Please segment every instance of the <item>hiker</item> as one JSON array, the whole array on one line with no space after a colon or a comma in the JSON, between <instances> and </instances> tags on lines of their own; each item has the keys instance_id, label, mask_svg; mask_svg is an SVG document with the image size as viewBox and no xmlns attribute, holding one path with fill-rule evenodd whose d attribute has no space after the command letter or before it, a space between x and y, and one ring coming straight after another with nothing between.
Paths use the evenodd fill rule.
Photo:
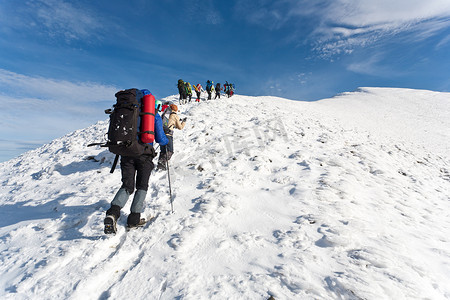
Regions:
<instances>
[{"instance_id":1,"label":"hiker","mask_svg":"<svg viewBox=\"0 0 450 300\"><path fill-rule=\"evenodd\" d=\"M232 96L233 96L234 92L234 84L230 83L228 85L227 94L228 98Z\"/></svg>"},{"instance_id":2,"label":"hiker","mask_svg":"<svg viewBox=\"0 0 450 300\"><path fill-rule=\"evenodd\" d=\"M227 96L230 97L229 95L230 89L230 87L228 81L226 81L226 83L224 85L224 91Z\"/></svg>"},{"instance_id":3,"label":"hiker","mask_svg":"<svg viewBox=\"0 0 450 300\"><path fill-rule=\"evenodd\" d=\"M157 166L157 170L167 170L167 163L171 158L174 152L173 140L174 128L181 130L185 127L187 117L180 121L180 117L177 115L178 107L174 104L172 104L164 111L162 119L163 119L163 125L164 131L168 139L167 145L161 146L161 150Z\"/></svg>"},{"instance_id":4,"label":"hiker","mask_svg":"<svg viewBox=\"0 0 450 300\"><path fill-rule=\"evenodd\" d=\"M217 97L220 99L221 86L220 83L217 83L215 87L215 98L213 99L217 99Z\"/></svg>"},{"instance_id":5,"label":"hiker","mask_svg":"<svg viewBox=\"0 0 450 300\"><path fill-rule=\"evenodd\" d=\"M154 165L152 161L156 154L153 148L153 143L150 143L151 150L151 154L146 153L139 156L122 156L120 161L122 176L122 185L111 202L111 207L107 210L104 222L105 228L104 232L108 234L117 232L116 225L119 218L121 209L125 206L130 195L135 191L133 201L131 205L131 211L127 219L127 224L128 228L133 228L142 225L147 220L141 219L141 215L144 211L145 200L148 188L149 178ZM164 132L161 116L155 111L154 127L155 141L164 147L169 141ZM160 101L155 101L155 108L158 109L161 105ZM143 94L147 93L143 89Z\"/></svg>"},{"instance_id":6,"label":"hiker","mask_svg":"<svg viewBox=\"0 0 450 300\"><path fill-rule=\"evenodd\" d=\"M196 102L200 102L200 100L201 92L205 90L202 89L202 85L199 83L196 85L194 85L194 89L196 93L197 97Z\"/></svg>"},{"instance_id":7,"label":"hiker","mask_svg":"<svg viewBox=\"0 0 450 300\"><path fill-rule=\"evenodd\" d=\"M192 98L192 93L191 84L189 82L185 82L186 91L187 97L189 100L190 103Z\"/></svg>"},{"instance_id":8,"label":"hiker","mask_svg":"<svg viewBox=\"0 0 450 300\"><path fill-rule=\"evenodd\" d=\"M183 80L179 78L177 86L179 91L180 96L179 100L180 104L182 104L186 101L187 97L185 84Z\"/></svg>"},{"instance_id":9,"label":"hiker","mask_svg":"<svg viewBox=\"0 0 450 300\"><path fill-rule=\"evenodd\" d=\"M213 82L209 80L208 79L206 86L206 90L208 94L208 98L206 99L211 100L211 95L213 86Z\"/></svg>"}]
</instances>

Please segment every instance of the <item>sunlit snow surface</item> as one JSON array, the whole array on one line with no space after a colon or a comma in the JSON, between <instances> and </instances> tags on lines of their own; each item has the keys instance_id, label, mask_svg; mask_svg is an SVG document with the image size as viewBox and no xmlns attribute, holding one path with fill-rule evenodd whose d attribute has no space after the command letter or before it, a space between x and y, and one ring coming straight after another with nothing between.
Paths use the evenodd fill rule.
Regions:
<instances>
[{"instance_id":1,"label":"sunlit snow surface","mask_svg":"<svg viewBox=\"0 0 450 300\"><path fill-rule=\"evenodd\" d=\"M238 96L180 106L180 115L188 117L186 129L175 132L175 153L170 166L175 213L171 214L167 172L158 172L151 175L145 215L158 217L145 228L127 232L125 227L131 201L124 208L117 235L103 235L103 218L115 193L121 185L120 166L113 175L109 173L114 156L104 148L86 148L87 143L103 141L109 121L101 121L85 129L79 130L0 165L0 299L194 299L268 299L271 295L276 299L450 299L450 94L416 90L379 88L362 88L355 92L316 102L301 102L272 97Z\"/></svg>"}]
</instances>

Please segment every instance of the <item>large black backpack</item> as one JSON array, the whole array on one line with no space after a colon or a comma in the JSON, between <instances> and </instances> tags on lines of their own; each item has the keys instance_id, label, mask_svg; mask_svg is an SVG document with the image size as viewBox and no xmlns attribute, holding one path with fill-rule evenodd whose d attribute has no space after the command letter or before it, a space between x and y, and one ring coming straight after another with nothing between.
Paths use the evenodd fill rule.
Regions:
<instances>
[{"instance_id":1,"label":"large black backpack","mask_svg":"<svg viewBox=\"0 0 450 300\"><path fill-rule=\"evenodd\" d=\"M142 99L143 95L141 91L136 89L127 89L129 90L120 91L115 94L117 101L113 110L107 110L106 113L110 114L110 121L107 135L108 137L107 146L112 153L124 156L139 156L144 153L145 145L140 143L138 133L138 125L140 114L140 100Z\"/></svg>"},{"instance_id":2,"label":"large black backpack","mask_svg":"<svg viewBox=\"0 0 450 300\"><path fill-rule=\"evenodd\" d=\"M106 143L94 143L87 146L99 145L102 147L108 147L109 151L117 155L110 173L113 172L118 160L119 155L124 156L137 157L143 154L156 155L152 145L141 142L139 135L139 119L141 115L141 101L143 97L143 93L137 89L127 89L116 93L115 96L117 100L112 109L105 110L105 113L110 115L109 129L108 130Z\"/></svg>"}]
</instances>

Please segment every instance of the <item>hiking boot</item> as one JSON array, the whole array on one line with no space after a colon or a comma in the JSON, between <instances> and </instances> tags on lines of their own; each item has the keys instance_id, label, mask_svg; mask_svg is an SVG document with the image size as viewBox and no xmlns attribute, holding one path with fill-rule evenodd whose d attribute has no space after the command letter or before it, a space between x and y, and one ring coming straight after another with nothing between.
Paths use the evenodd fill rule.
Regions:
<instances>
[{"instance_id":1,"label":"hiking boot","mask_svg":"<svg viewBox=\"0 0 450 300\"><path fill-rule=\"evenodd\" d=\"M127 220L127 224L130 226L133 226L139 223L141 218L141 214L139 213L131 212L128 216Z\"/></svg>"},{"instance_id":2,"label":"hiking boot","mask_svg":"<svg viewBox=\"0 0 450 300\"><path fill-rule=\"evenodd\" d=\"M114 235L117 231L117 220L115 215L107 215L104 220L104 233L106 234L110 234L114 233Z\"/></svg>"},{"instance_id":3,"label":"hiking boot","mask_svg":"<svg viewBox=\"0 0 450 300\"><path fill-rule=\"evenodd\" d=\"M167 169L165 162L158 162L156 170L158 171L161 170L166 171Z\"/></svg>"},{"instance_id":4,"label":"hiking boot","mask_svg":"<svg viewBox=\"0 0 450 300\"><path fill-rule=\"evenodd\" d=\"M134 229L134 228L143 227L147 222L148 221L144 218L141 218L139 222L136 224L127 224L127 230Z\"/></svg>"}]
</instances>

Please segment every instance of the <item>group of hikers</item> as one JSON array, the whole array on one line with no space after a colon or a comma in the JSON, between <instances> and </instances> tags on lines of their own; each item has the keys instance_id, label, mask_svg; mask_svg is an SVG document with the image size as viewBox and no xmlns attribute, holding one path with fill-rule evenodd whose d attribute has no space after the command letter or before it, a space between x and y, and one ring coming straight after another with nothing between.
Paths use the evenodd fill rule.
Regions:
<instances>
[{"instance_id":1,"label":"group of hikers","mask_svg":"<svg viewBox=\"0 0 450 300\"><path fill-rule=\"evenodd\" d=\"M110 117L110 127L108 133L108 142L101 146L108 146L110 151L116 154L116 160L120 155L121 178L122 184L112 200L110 207L106 212L106 216L104 220L104 230L105 234L117 233L117 221L120 217L121 211L127 202L130 196L134 193L134 195L127 221L127 229L143 226L148 220L140 217L145 208L145 200L149 184L149 179L152 171L155 167L152 160L157 156L152 143L143 143L139 135L144 132L135 132L135 136L133 140L124 142L118 141L111 141L110 135L112 130L117 127L120 128L123 126L117 126L114 117ZM153 141L160 145L160 153L157 165L156 170L166 170L169 166L168 162L171 158L174 152L173 140L174 130L177 129L181 130L185 127L187 118L179 119L177 105L169 101L163 102L155 99L153 112L142 112L141 108L143 100L138 100L144 98L140 95L147 93L152 94L147 90L130 89L116 93L117 101L113 108L119 112L116 114L120 120L127 118L128 114L118 111L123 108L128 111L137 107L139 117L131 118L131 125L134 125L142 130L142 120L144 115L153 115L154 119L151 133L155 136ZM138 99L134 102L127 99L119 103L120 97L119 93L126 93L131 94L130 98ZM126 147L123 153L119 155L112 150L115 147ZM127 154L134 148L142 149L134 153ZM115 167L114 163L111 171L112 173Z\"/></svg>"},{"instance_id":2,"label":"group of hikers","mask_svg":"<svg viewBox=\"0 0 450 300\"><path fill-rule=\"evenodd\" d=\"M149 179L154 167L153 160L157 155L152 143L157 142L160 146L160 152L156 170L168 170L170 160L174 152L173 134L175 129L181 130L185 127L187 118L179 119L177 105L171 101L164 101L156 100L149 90L130 89L116 92L117 101L113 110L109 109L104 112L110 114L110 122L108 132L108 140L106 144L100 143L91 144L106 147L117 156L111 170L112 174L120 156L121 178L122 184L113 199L104 219L104 230L105 234L117 233L117 223L122 209L126 204L130 196L134 193L133 199L127 221L127 229L143 226L148 220L140 217L145 208L145 200L149 184ZM219 98L222 90L227 96L231 97L234 93L235 85L227 82L222 87L220 83L215 84L209 79L206 83L207 100L211 100L213 91L215 94L215 99ZM180 79L177 84L180 96L179 104L185 104L193 98L191 84ZM200 83L193 87L197 97L195 101L200 103L201 93L205 91ZM169 178L169 189L170 187L170 173Z\"/></svg>"},{"instance_id":3,"label":"group of hikers","mask_svg":"<svg viewBox=\"0 0 450 300\"><path fill-rule=\"evenodd\" d=\"M235 86L234 84L228 83L228 81L225 82L222 87L220 83L216 83L215 86L212 80L207 80L205 90L204 90L202 85L199 83L196 85L192 85L188 82L186 82L179 78L177 86L179 92L180 98L179 97L180 104L185 104L192 101L192 88L196 93L196 102L200 102L201 97L201 93L206 91L208 95L207 100L212 100L212 94L215 93L214 99L220 98L222 90L229 98L234 94Z\"/></svg>"}]
</instances>

